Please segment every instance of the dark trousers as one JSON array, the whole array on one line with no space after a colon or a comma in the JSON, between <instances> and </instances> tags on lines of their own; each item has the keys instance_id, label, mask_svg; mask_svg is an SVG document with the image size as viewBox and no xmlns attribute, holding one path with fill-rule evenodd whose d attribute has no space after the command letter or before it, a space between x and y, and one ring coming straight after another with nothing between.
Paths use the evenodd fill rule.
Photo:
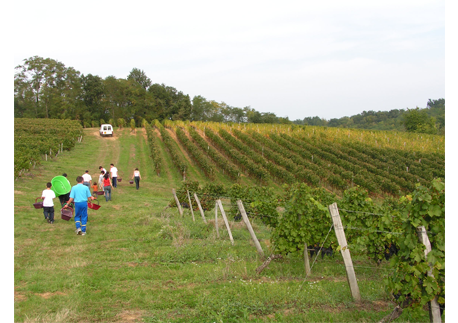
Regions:
<instances>
[{"instance_id":1,"label":"dark trousers","mask_svg":"<svg viewBox=\"0 0 458 323\"><path fill-rule=\"evenodd\" d=\"M52 206L50 207L43 207L43 210L45 219L49 219L49 221L54 221L54 207Z\"/></svg>"},{"instance_id":2,"label":"dark trousers","mask_svg":"<svg viewBox=\"0 0 458 323\"><path fill-rule=\"evenodd\" d=\"M116 189L117 185L117 177L112 177L112 183L113 187L115 187Z\"/></svg>"},{"instance_id":3,"label":"dark trousers","mask_svg":"<svg viewBox=\"0 0 458 323\"><path fill-rule=\"evenodd\" d=\"M66 202L70 199L70 191L69 193L61 195L59 195L59 198L62 208Z\"/></svg>"},{"instance_id":4,"label":"dark trousers","mask_svg":"<svg viewBox=\"0 0 458 323\"><path fill-rule=\"evenodd\" d=\"M140 177L134 177L134 179L136 186L137 191L139 188Z\"/></svg>"}]
</instances>

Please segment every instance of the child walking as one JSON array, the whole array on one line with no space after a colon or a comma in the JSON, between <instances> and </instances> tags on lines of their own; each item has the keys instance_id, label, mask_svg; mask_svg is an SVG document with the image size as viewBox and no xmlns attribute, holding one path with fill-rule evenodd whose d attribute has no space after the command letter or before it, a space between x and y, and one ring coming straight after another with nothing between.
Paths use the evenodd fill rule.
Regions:
<instances>
[{"instance_id":1,"label":"child walking","mask_svg":"<svg viewBox=\"0 0 458 323\"><path fill-rule=\"evenodd\" d=\"M48 187L42 192L43 206L43 210L45 219L48 223L53 224L54 222L54 208L53 199L57 197L56 196L53 190L51 190L52 185L49 181L46 185Z\"/></svg>"},{"instance_id":2,"label":"child walking","mask_svg":"<svg viewBox=\"0 0 458 323\"><path fill-rule=\"evenodd\" d=\"M93 182L92 189L92 194L95 195L96 195L96 194L98 190L98 184L97 182Z\"/></svg>"}]
</instances>

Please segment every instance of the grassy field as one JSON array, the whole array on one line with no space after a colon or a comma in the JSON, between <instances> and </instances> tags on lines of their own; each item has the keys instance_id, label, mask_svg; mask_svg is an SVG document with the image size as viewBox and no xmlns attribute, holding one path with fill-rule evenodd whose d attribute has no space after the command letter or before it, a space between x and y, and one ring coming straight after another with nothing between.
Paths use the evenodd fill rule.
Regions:
<instances>
[{"instance_id":1,"label":"grassy field","mask_svg":"<svg viewBox=\"0 0 458 323\"><path fill-rule=\"evenodd\" d=\"M306 278L303 257L299 254L273 261L259 276L254 270L265 261L259 258L246 227L239 222L230 221L235 244L231 245L224 223L220 219L220 238L215 237L214 210L206 213L208 224L204 223L197 212L195 223L188 209L181 218L176 209L166 208L172 197L171 190L181 185L181 179L166 156L161 176L157 176L152 167L143 129L132 134L128 128L117 132L113 138L100 138L96 129L85 129L84 140L73 149L43 164L15 181L14 190L14 322L376 322L391 312L395 305L383 289L383 277L389 274L386 264L376 267L362 255L354 255L355 267L362 298L362 303L353 303L340 255L315 261L311 276ZM34 209L32 205L52 178L65 172L73 186L77 176L88 170L93 177L97 174L99 164L108 169L111 162L117 166L123 180L113 192L111 202L107 202L100 196L100 210L90 210L86 236L76 236L74 221L60 220L59 199L55 198L56 220L54 224L47 224L41 210ZM253 226L266 255L270 255L270 230L256 221ZM429 322L428 312L423 310L412 311L406 310L396 322ZM135 167L139 168L142 178L138 192L129 182ZM205 183L204 177L197 168L190 168L187 178ZM219 182L225 184L225 179L217 178ZM224 207L229 207L228 201L223 201Z\"/></svg>"}]
</instances>

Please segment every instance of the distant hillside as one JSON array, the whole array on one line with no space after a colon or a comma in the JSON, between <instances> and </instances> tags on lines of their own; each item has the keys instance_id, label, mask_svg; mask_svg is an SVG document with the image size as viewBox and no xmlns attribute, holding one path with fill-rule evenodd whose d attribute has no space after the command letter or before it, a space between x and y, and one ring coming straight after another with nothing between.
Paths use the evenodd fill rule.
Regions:
<instances>
[{"instance_id":1,"label":"distant hillside","mask_svg":"<svg viewBox=\"0 0 458 323\"><path fill-rule=\"evenodd\" d=\"M292 122L301 125L326 126L331 127L354 128L359 129L382 130L390 130L405 131L403 120L404 114L409 110L399 109L395 109L388 111L364 111L361 113L350 117L334 118L328 121L317 117L307 117L302 120L296 120ZM429 117L434 117L436 122L436 127L438 130L438 134L443 135L445 134L445 99L442 98L437 100L429 100L425 109L418 109L421 111L426 111Z\"/></svg>"}]
</instances>

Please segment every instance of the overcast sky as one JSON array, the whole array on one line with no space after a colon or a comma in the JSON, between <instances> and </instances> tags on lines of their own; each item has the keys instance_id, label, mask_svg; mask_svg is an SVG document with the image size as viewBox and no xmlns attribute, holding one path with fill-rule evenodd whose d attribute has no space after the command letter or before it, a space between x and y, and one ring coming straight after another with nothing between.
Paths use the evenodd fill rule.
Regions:
<instances>
[{"instance_id":1,"label":"overcast sky","mask_svg":"<svg viewBox=\"0 0 458 323\"><path fill-rule=\"evenodd\" d=\"M261 112L272 112L281 117L288 117L292 120L315 116L328 119L354 115L366 110L382 111L420 107L425 108L428 99L445 98L445 1L439 1L281 1L243 1L83 1L75 2L53 1L19 1L15 4L20 23L14 25L14 66L21 64L24 59L37 55L54 59L85 74L126 78L133 67L143 70L153 83L163 83L193 97L197 95L236 107L249 106Z\"/></svg>"}]
</instances>

